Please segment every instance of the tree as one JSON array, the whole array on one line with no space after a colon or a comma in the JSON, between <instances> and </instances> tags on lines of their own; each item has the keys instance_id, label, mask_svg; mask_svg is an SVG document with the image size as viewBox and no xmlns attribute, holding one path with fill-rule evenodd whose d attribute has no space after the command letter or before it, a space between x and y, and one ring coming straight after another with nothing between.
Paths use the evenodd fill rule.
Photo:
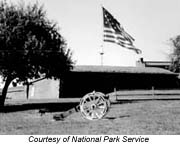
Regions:
<instances>
[{"instance_id":1,"label":"tree","mask_svg":"<svg viewBox=\"0 0 180 145\"><path fill-rule=\"evenodd\" d=\"M2 94L0 97L0 107L3 107L5 100L8 88L10 84L13 80L17 80L14 83L22 82L27 83L28 79L40 78L42 75L46 78L52 78L57 79L64 76L62 75L70 70L73 66L72 55L71 51L67 47L66 43L62 36L59 34L57 24L47 19L43 6L39 6L37 3L30 5L16 4L8 4L5 2L1 2L0 5L0 74L3 78L5 84L2 90Z\"/></svg>"},{"instance_id":2,"label":"tree","mask_svg":"<svg viewBox=\"0 0 180 145\"><path fill-rule=\"evenodd\" d=\"M175 38L171 38L170 40L172 45L173 50L171 54L170 53L170 57L172 64L171 62L170 70L177 73L178 72L180 72L180 35L176 36Z\"/></svg>"}]
</instances>

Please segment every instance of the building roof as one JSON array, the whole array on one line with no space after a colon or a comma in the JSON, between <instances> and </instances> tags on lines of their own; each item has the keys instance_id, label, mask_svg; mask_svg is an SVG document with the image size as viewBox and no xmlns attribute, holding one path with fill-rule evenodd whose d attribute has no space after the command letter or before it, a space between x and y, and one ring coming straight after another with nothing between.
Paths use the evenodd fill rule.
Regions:
<instances>
[{"instance_id":1,"label":"building roof","mask_svg":"<svg viewBox=\"0 0 180 145\"><path fill-rule=\"evenodd\" d=\"M75 65L72 71L73 72L91 72L108 73L124 73L141 74L160 74L173 75L177 75L177 74L165 69L154 67L129 67L113 66L104 66L88 65L77 65L76 67Z\"/></svg>"}]
</instances>

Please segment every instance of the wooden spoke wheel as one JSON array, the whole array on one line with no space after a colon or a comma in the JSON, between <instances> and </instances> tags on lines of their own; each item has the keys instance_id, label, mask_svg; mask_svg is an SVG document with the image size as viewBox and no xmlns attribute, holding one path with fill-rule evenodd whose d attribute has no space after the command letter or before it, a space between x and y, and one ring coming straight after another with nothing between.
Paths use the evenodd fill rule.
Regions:
<instances>
[{"instance_id":1,"label":"wooden spoke wheel","mask_svg":"<svg viewBox=\"0 0 180 145\"><path fill-rule=\"evenodd\" d=\"M95 120L100 119L104 116L105 116L109 108L109 104L110 105L108 101L110 101L105 99L105 95L104 94L100 92L95 92L94 90L94 92L86 94L81 100L80 103L80 109L81 113L83 116L84 117L89 120Z\"/></svg>"}]
</instances>

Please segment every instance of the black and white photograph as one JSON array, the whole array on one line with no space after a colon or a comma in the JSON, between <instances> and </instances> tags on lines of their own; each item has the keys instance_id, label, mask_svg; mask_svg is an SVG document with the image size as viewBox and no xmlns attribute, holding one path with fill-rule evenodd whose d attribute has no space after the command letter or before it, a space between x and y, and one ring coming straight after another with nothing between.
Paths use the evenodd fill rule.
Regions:
<instances>
[{"instance_id":1,"label":"black and white photograph","mask_svg":"<svg viewBox=\"0 0 180 145\"><path fill-rule=\"evenodd\" d=\"M0 135L31 135L28 142L41 142L40 139L32 135L78 135L70 137L72 142L116 142L120 142L118 135L128 135L121 138L121 142L148 142L148 135L180 135L180 18L180 0L0 0ZM93 138L88 135L107 135L103 138L102 136ZM118 138L110 138L108 135L114 135ZM131 138L127 136L135 135L137 138Z\"/></svg>"}]
</instances>

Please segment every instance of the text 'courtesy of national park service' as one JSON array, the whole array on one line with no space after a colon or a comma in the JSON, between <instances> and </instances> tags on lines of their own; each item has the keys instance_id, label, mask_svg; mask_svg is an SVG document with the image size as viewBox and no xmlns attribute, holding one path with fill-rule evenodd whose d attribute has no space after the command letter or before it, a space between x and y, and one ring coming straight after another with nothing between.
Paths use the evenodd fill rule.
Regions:
<instances>
[{"instance_id":1,"label":"text 'courtesy of national park service'","mask_svg":"<svg viewBox=\"0 0 180 145\"><path fill-rule=\"evenodd\" d=\"M44 137L30 136L28 140L30 141L28 142L52 142L57 144L59 143L72 142L76 143L77 142L85 142L83 143L90 142L100 142L109 143L126 142L133 142L135 143L140 142L145 143L149 142L149 137L141 136L94 136L96 137L92 136L75 136L59 137L54 137L54 136L52 137L48 136Z\"/></svg>"}]
</instances>

